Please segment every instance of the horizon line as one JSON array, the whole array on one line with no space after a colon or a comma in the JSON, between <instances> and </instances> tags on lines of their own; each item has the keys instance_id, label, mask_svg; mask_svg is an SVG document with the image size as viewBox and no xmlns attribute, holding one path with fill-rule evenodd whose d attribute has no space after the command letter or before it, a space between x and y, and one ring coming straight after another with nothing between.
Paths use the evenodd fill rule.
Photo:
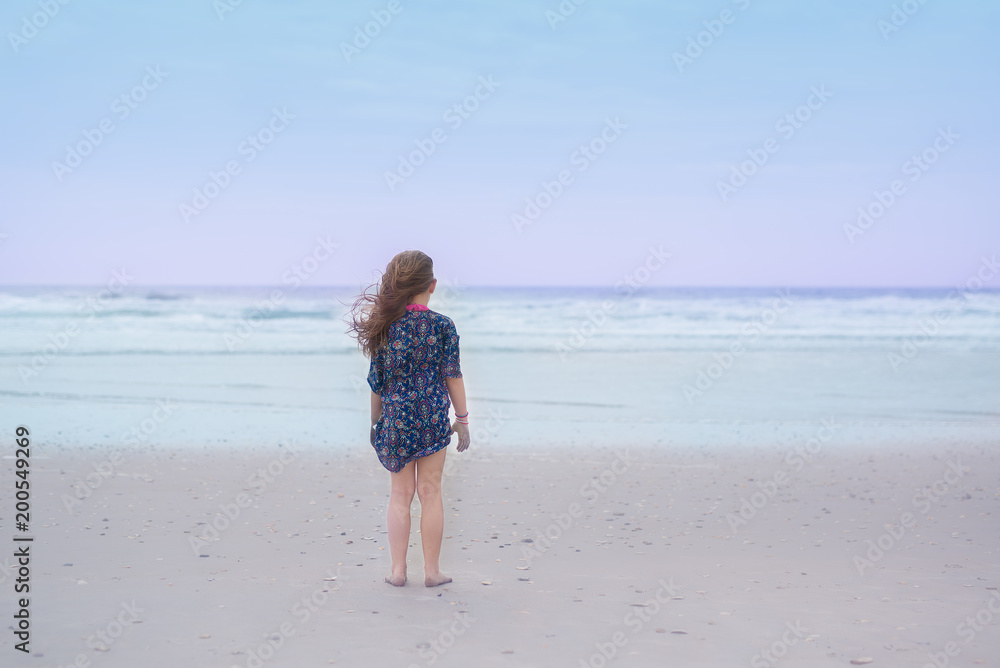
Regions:
<instances>
[{"instance_id":1,"label":"horizon line","mask_svg":"<svg viewBox=\"0 0 1000 668\"><path fill-rule=\"evenodd\" d=\"M961 289L961 285L811 285L770 284L746 285L702 284L678 284L676 285L641 285L635 290L706 289L739 289L842 290L847 289L870 290L928 290ZM304 290L331 289L355 290L356 286L345 284L325 284L293 286L273 284L130 284L121 291L133 291L137 289L238 289L284 289L289 293ZM458 284L459 289L577 289L614 291L615 285L538 284L526 285L472 284L462 285ZM25 284L0 284L0 290L11 288L62 288L103 289L107 284L71 283ZM989 292L1000 291L1000 287L984 286L973 289L978 292Z\"/></svg>"}]
</instances>

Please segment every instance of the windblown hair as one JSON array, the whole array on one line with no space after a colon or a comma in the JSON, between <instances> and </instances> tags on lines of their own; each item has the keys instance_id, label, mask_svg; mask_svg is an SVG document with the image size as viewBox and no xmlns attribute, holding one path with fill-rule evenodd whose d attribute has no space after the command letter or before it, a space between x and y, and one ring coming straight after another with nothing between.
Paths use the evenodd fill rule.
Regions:
<instances>
[{"instance_id":1,"label":"windblown hair","mask_svg":"<svg viewBox=\"0 0 1000 668\"><path fill-rule=\"evenodd\" d=\"M371 358L387 343L390 324L406 314L406 306L413 297L427 290L434 280L432 259L423 252L416 250L408 250L397 254L388 264L379 282L366 288L351 307L348 334L357 339L359 347L366 356Z\"/></svg>"}]
</instances>

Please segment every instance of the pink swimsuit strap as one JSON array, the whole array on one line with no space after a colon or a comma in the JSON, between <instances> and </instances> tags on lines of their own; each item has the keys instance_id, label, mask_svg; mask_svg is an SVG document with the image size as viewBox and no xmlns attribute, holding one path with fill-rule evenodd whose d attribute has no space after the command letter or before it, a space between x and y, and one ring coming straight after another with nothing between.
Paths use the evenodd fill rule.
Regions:
<instances>
[{"instance_id":1,"label":"pink swimsuit strap","mask_svg":"<svg viewBox=\"0 0 1000 668\"><path fill-rule=\"evenodd\" d=\"M406 306L406 311L426 311L430 309L427 306L420 304L410 304Z\"/></svg>"}]
</instances>

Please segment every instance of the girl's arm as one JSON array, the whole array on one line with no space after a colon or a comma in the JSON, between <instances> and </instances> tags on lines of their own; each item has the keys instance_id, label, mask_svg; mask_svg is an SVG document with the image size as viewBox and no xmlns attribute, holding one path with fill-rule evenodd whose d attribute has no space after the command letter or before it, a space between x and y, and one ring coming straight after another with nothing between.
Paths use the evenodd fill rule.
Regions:
<instances>
[{"instance_id":1,"label":"girl's arm","mask_svg":"<svg viewBox=\"0 0 1000 668\"><path fill-rule=\"evenodd\" d=\"M378 421L382 413L382 401L380 395L374 392L371 392L371 424L374 426Z\"/></svg>"},{"instance_id":2,"label":"girl's arm","mask_svg":"<svg viewBox=\"0 0 1000 668\"><path fill-rule=\"evenodd\" d=\"M457 415L464 415L468 413L467 408L464 380L462 377L447 377L446 382L450 398ZM457 433L459 437L457 448L458 452L463 452L469 447L471 440L469 426L456 421L452 426L453 432Z\"/></svg>"},{"instance_id":3,"label":"girl's arm","mask_svg":"<svg viewBox=\"0 0 1000 668\"><path fill-rule=\"evenodd\" d=\"M466 396L464 384L464 379L461 377L447 377L446 382L451 402L457 415L463 415L467 413Z\"/></svg>"},{"instance_id":4,"label":"girl's arm","mask_svg":"<svg viewBox=\"0 0 1000 668\"><path fill-rule=\"evenodd\" d=\"M380 395L374 392L371 392L371 423L372 427L370 430L370 443L374 446L375 432L374 427L381 416L382 410L382 401Z\"/></svg>"}]
</instances>

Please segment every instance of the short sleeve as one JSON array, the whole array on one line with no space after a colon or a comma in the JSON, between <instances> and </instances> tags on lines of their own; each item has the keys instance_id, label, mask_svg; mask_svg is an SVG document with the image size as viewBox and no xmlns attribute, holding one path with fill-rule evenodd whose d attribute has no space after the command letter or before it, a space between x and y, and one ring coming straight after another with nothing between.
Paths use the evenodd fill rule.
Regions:
<instances>
[{"instance_id":1,"label":"short sleeve","mask_svg":"<svg viewBox=\"0 0 1000 668\"><path fill-rule=\"evenodd\" d=\"M372 356L367 381L372 392L380 395L384 380L384 375L383 354L381 351Z\"/></svg>"},{"instance_id":2,"label":"short sleeve","mask_svg":"<svg viewBox=\"0 0 1000 668\"><path fill-rule=\"evenodd\" d=\"M442 375L447 378L462 377L460 365L459 336L455 327L454 322L449 319L442 333L443 348L442 363Z\"/></svg>"}]
</instances>

